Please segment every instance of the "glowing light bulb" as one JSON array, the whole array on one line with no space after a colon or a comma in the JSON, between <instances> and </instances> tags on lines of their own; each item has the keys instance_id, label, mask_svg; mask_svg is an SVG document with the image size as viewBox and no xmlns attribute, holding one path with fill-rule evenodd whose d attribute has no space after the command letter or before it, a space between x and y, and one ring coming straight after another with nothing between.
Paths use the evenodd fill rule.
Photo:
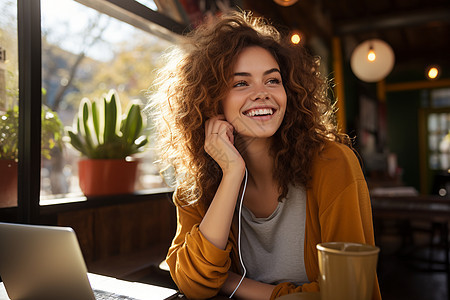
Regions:
<instances>
[{"instance_id":1,"label":"glowing light bulb","mask_svg":"<svg viewBox=\"0 0 450 300\"><path fill-rule=\"evenodd\" d=\"M299 44L301 40L301 36L298 34L293 34L291 37L291 42L294 44Z\"/></svg>"},{"instance_id":2,"label":"glowing light bulb","mask_svg":"<svg viewBox=\"0 0 450 300\"><path fill-rule=\"evenodd\" d=\"M433 79L437 78L438 74L439 74L439 70L435 67L431 67L428 71L427 74L428 78Z\"/></svg>"},{"instance_id":3,"label":"glowing light bulb","mask_svg":"<svg viewBox=\"0 0 450 300\"><path fill-rule=\"evenodd\" d=\"M297 2L299 0L275 0L273 1L282 6L290 6Z\"/></svg>"},{"instance_id":4,"label":"glowing light bulb","mask_svg":"<svg viewBox=\"0 0 450 300\"><path fill-rule=\"evenodd\" d=\"M367 58L370 62L374 62L376 59L376 55L372 47L370 47L367 57Z\"/></svg>"}]
</instances>

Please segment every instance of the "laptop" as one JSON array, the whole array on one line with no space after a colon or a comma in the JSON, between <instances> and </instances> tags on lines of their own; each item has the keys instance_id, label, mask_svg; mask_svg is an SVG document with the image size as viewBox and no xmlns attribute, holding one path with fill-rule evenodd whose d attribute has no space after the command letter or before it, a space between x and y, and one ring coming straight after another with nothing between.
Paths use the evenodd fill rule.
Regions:
<instances>
[{"instance_id":1,"label":"laptop","mask_svg":"<svg viewBox=\"0 0 450 300\"><path fill-rule=\"evenodd\" d=\"M126 281L104 276L88 273L74 229L67 227L14 224L14 223L0 223L0 276L3 280L3 284L10 299L31 300L71 300L106 299L169 299L178 298L177 290L152 285Z\"/></svg>"}]
</instances>

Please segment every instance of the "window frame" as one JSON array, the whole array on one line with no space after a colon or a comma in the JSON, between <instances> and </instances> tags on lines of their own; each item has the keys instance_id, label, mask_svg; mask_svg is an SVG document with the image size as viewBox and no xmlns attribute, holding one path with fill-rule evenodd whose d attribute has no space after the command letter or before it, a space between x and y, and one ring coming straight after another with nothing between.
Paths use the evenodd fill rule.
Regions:
<instances>
[{"instance_id":1,"label":"window frame","mask_svg":"<svg viewBox=\"0 0 450 300\"><path fill-rule=\"evenodd\" d=\"M21 223L40 223L41 216L46 214L105 205L115 204L133 201L143 201L155 198L170 197L171 193L168 189L158 189L153 192L138 192L128 195L101 197L96 197L87 202L85 197L77 201L69 201L65 204L48 205L40 206L41 164L41 149L40 145L41 127L40 113L42 105L41 85L42 81L41 15L41 0L17 0L19 76L19 133L18 148L19 152L18 173L18 207L0 209L0 219L11 221L16 220ZM176 42L180 36L188 31L187 26L176 21L133 0L72 0L153 34Z\"/></svg>"}]
</instances>

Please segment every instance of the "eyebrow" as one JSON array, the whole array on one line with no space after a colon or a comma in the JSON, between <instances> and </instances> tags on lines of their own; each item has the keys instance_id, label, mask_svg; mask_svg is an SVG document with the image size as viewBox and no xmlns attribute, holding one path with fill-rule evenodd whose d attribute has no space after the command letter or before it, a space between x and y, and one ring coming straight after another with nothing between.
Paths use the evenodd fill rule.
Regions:
<instances>
[{"instance_id":1,"label":"eyebrow","mask_svg":"<svg viewBox=\"0 0 450 300\"><path fill-rule=\"evenodd\" d=\"M263 73L264 76L272 73L277 72L281 74L280 70L277 68L273 68L268 70ZM238 72L233 74L235 75L233 76L251 76L251 73L245 72Z\"/></svg>"}]
</instances>

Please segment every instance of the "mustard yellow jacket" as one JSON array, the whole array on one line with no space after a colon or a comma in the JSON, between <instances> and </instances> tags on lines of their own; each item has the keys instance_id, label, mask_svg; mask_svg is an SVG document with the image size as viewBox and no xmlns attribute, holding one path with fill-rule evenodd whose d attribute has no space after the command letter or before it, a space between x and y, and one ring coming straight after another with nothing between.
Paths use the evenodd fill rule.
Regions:
<instances>
[{"instance_id":1,"label":"mustard yellow jacket","mask_svg":"<svg viewBox=\"0 0 450 300\"><path fill-rule=\"evenodd\" d=\"M316 245L321 242L340 241L370 244L374 246L374 239L371 204L367 186L357 158L351 149L344 145L334 142L328 142L323 150L314 158L311 184L307 193L304 253L304 260L306 272L310 283L297 286L288 282L278 284L271 295L271 299L291 293L319 291L318 279L319 273ZM231 229L228 244L224 250L216 248L201 233L198 227L207 209L200 205L177 207L177 231L167 256L167 262L170 268L171 275L180 290L190 299L205 299L217 295L221 287L227 278L227 271L232 270L239 273L239 260L237 252L237 236L236 215ZM381 299L377 280L375 284L373 300Z\"/></svg>"}]
</instances>

